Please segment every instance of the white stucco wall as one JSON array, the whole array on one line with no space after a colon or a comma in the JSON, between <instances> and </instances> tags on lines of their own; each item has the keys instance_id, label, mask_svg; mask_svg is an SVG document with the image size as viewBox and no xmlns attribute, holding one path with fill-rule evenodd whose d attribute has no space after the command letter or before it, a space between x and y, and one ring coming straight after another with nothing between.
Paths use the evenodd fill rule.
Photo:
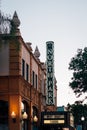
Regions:
<instances>
[{"instance_id":1,"label":"white stucco wall","mask_svg":"<svg viewBox=\"0 0 87 130\"><path fill-rule=\"evenodd\" d=\"M32 60L32 69L35 73L36 74L38 75L38 66L37 62L33 59Z\"/></svg>"},{"instance_id":2,"label":"white stucco wall","mask_svg":"<svg viewBox=\"0 0 87 130\"><path fill-rule=\"evenodd\" d=\"M8 43L3 43L0 48L0 76L5 76L9 75L9 48Z\"/></svg>"}]
</instances>

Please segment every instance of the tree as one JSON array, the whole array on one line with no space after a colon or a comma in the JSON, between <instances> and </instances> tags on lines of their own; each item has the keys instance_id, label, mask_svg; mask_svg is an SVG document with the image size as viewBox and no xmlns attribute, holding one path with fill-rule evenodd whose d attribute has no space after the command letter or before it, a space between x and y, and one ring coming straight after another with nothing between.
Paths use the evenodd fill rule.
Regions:
<instances>
[{"instance_id":1,"label":"tree","mask_svg":"<svg viewBox=\"0 0 87 130\"><path fill-rule=\"evenodd\" d=\"M78 49L77 51L77 55L76 53L75 57L72 58L69 65L69 70L73 70L73 77L71 78L71 82L69 84L70 88L71 87L75 94L79 96L83 94L81 93L83 93L87 92L87 47L86 47L82 50L83 49Z\"/></svg>"},{"instance_id":2,"label":"tree","mask_svg":"<svg viewBox=\"0 0 87 130\"><path fill-rule=\"evenodd\" d=\"M83 105L80 101L76 101L75 103L71 105L69 104L67 104L67 110L72 112L74 118L74 122L75 126L80 125L78 124L82 124L81 116L82 117L84 117L84 124L85 126L83 127L87 127L87 104L85 104Z\"/></svg>"}]
</instances>

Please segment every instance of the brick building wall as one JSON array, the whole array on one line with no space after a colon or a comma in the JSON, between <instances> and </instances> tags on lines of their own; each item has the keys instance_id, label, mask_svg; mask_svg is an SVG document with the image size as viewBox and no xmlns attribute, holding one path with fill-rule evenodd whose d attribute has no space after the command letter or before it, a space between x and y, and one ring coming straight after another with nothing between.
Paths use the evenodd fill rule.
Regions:
<instances>
[{"instance_id":1,"label":"brick building wall","mask_svg":"<svg viewBox=\"0 0 87 130\"><path fill-rule=\"evenodd\" d=\"M46 70L45 63L40 61L39 57L35 56L35 55L32 50L31 43L25 43L21 35L20 34L20 30L17 28L15 35L7 34L0 34L0 42L1 46L0 47L0 110L2 110L2 112L0 114L0 128L5 127L5 130L32 130L34 127L34 117L37 116L38 120L37 126L39 126L40 122L40 120L41 112L46 110L51 111L55 111L57 106L57 104L56 104L53 106L46 106ZM24 115L23 115L26 111L27 117L26 121L25 119L24 121ZM57 97L57 92L56 94L57 89L56 88L56 83L55 85L55 92L56 96L54 97ZM12 120L12 115L14 112L15 122L13 118ZM5 107L6 108L8 112L4 111ZM15 17L17 17L16 13L15 12ZM16 19L16 23L17 21L19 19ZM3 122L1 121L4 120ZM4 123L4 127L3 125Z\"/></svg>"}]
</instances>

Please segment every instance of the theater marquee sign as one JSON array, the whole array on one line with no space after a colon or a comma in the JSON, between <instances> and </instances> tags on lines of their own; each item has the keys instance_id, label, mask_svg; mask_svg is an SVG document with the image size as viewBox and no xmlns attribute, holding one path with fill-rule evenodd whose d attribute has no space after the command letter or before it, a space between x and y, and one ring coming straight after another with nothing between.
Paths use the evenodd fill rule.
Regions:
<instances>
[{"instance_id":1,"label":"theater marquee sign","mask_svg":"<svg viewBox=\"0 0 87 130\"><path fill-rule=\"evenodd\" d=\"M52 105L56 104L54 102L54 42L53 41L49 41L47 42L46 43L46 65L47 75L46 90L46 104L51 106Z\"/></svg>"}]
</instances>

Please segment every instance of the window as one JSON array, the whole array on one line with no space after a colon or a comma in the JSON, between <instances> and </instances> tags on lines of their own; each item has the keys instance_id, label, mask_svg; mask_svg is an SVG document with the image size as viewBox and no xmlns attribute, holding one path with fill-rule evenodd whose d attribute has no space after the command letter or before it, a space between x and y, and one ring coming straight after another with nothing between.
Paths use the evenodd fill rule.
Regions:
<instances>
[{"instance_id":1,"label":"window","mask_svg":"<svg viewBox=\"0 0 87 130\"><path fill-rule=\"evenodd\" d=\"M0 130L8 130L8 102L6 101L0 100Z\"/></svg>"},{"instance_id":2,"label":"window","mask_svg":"<svg viewBox=\"0 0 87 130\"><path fill-rule=\"evenodd\" d=\"M22 75L25 79L25 62L22 58Z\"/></svg>"},{"instance_id":3,"label":"window","mask_svg":"<svg viewBox=\"0 0 87 130\"><path fill-rule=\"evenodd\" d=\"M37 88L37 73L36 75L36 90Z\"/></svg>"},{"instance_id":4,"label":"window","mask_svg":"<svg viewBox=\"0 0 87 130\"><path fill-rule=\"evenodd\" d=\"M36 75L34 71L32 71L32 83L33 87L37 89L38 81L38 80L37 73Z\"/></svg>"},{"instance_id":5,"label":"window","mask_svg":"<svg viewBox=\"0 0 87 130\"><path fill-rule=\"evenodd\" d=\"M32 71L32 84L34 87L34 75L35 75L34 71Z\"/></svg>"},{"instance_id":6,"label":"window","mask_svg":"<svg viewBox=\"0 0 87 130\"><path fill-rule=\"evenodd\" d=\"M26 79L28 82L29 78L29 66L30 65L26 64Z\"/></svg>"},{"instance_id":7,"label":"window","mask_svg":"<svg viewBox=\"0 0 87 130\"><path fill-rule=\"evenodd\" d=\"M21 102L22 107L21 111L22 115L25 111L28 115L29 114L28 111L29 111L29 107L27 103L28 102L23 101L25 102ZM23 120L22 129L23 130L28 130L29 129L28 126L28 120Z\"/></svg>"}]
</instances>

